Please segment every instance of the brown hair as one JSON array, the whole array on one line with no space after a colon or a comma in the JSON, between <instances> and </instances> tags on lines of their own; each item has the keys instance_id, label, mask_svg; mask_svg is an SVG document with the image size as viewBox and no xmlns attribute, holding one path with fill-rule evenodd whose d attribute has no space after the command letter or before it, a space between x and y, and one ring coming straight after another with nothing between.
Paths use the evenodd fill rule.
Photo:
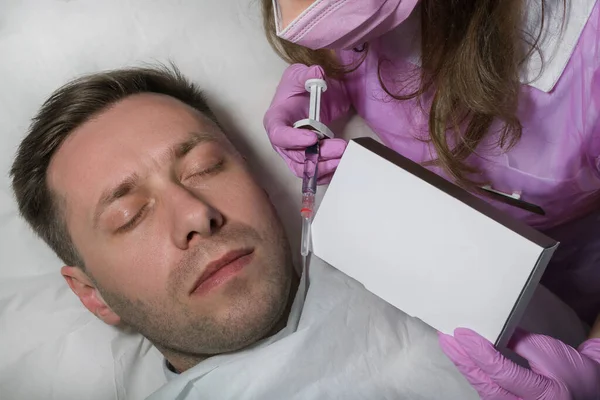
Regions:
<instances>
[{"instance_id":1,"label":"brown hair","mask_svg":"<svg viewBox=\"0 0 600 400\"><path fill-rule=\"evenodd\" d=\"M404 95L392 93L386 87L381 76L382 59L379 64L379 80L384 90L392 97L398 100L417 99L420 105L421 96L431 92L433 96L429 112L429 138L437 152L437 159L429 163L439 165L459 184L466 187L474 187L476 179L472 175L479 172L464 162L470 156L488 133L493 122L497 119L503 123L499 133L497 145L506 151L520 140L522 128L516 114L520 89L519 67L536 49L544 26L545 0L540 0L542 8L541 27L536 36L521 30L524 23L524 0L421 0L421 65L419 85L416 90ZM269 41L277 53L289 63L317 64L322 66L330 77L339 78L348 72L331 51L323 50L314 51L278 38L276 34L272 0L262 0L264 27Z\"/></svg>"},{"instance_id":2,"label":"brown hair","mask_svg":"<svg viewBox=\"0 0 600 400\"><path fill-rule=\"evenodd\" d=\"M64 204L62 198L49 187L47 180L47 171L53 156L71 132L99 113L123 99L132 95L144 93L156 93L173 97L192 107L218 124L216 118L208 106L201 91L181 74L176 67L159 66L150 68L128 68L93 74L74 80L55 91L42 106L37 115L33 119L27 135L20 144L10 172L12 179L12 186L21 214L34 230L54 251L67 265L84 267L84 263L73 244L62 213Z\"/></svg>"}]
</instances>

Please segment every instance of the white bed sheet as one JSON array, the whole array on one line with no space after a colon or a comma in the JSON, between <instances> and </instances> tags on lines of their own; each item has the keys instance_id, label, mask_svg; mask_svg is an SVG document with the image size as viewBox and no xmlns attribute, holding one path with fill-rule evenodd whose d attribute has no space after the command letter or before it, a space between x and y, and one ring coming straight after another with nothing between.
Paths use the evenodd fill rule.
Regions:
<instances>
[{"instance_id":1,"label":"white bed sheet","mask_svg":"<svg viewBox=\"0 0 600 400\"><path fill-rule=\"evenodd\" d=\"M247 154L278 209L294 245L298 243L299 221L297 217L299 182L293 178L268 142L261 121L285 65L271 50L263 37L258 0L181 0L176 2L168 0L3 0L0 4L0 182L0 399L143 399L164 382L160 354L140 335L120 332L103 324L87 311L70 291L59 274L60 262L18 217L9 184L8 171L15 151L34 113L54 89L74 77L99 70L157 62L174 61L185 74L204 87L214 109L240 149ZM345 137L372 135L357 118L346 127ZM581 334L578 329L565 333L574 337ZM115 371L128 371L126 375L115 375ZM566 309L567 321L573 315Z\"/></svg>"}]
</instances>

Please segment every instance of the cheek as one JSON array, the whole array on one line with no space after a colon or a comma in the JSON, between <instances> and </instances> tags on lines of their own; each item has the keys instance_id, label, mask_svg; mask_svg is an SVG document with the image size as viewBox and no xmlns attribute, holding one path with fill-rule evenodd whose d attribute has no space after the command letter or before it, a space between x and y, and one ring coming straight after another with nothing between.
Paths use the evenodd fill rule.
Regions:
<instances>
[{"instance_id":1,"label":"cheek","mask_svg":"<svg viewBox=\"0 0 600 400\"><path fill-rule=\"evenodd\" d=\"M220 210L227 218L237 221L256 228L266 225L274 219L274 212L269 199L264 191L252 181L248 179L242 179L233 182L228 186L227 193L222 200L218 202Z\"/></svg>"},{"instance_id":2,"label":"cheek","mask_svg":"<svg viewBox=\"0 0 600 400\"><path fill-rule=\"evenodd\" d=\"M126 238L108 241L100 238L90 242L95 245L89 247L84 254L86 265L94 278L101 287L116 293L120 293L131 299L143 299L151 297L155 298L160 296L164 292L168 274L169 252L164 239L164 235L159 235L160 229L153 229L142 235L137 236L133 235Z\"/></svg>"}]
</instances>

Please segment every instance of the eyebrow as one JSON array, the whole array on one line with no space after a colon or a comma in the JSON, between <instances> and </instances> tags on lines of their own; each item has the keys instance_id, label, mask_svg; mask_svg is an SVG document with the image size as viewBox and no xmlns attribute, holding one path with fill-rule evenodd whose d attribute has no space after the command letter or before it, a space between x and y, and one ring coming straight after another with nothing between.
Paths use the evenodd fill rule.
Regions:
<instances>
[{"instance_id":1,"label":"eyebrow","mask_svg":"<svg viewBox=\"0 0 600 400\"><path fill-rule=\"evenodd\" d=\"M209 142L217 142L218 140L214 134L204 133L190 133L188 138L182 142L177 144L172 147L170 153L173 159L181 159L197 146L204 143Z\"/></svg>"},{"instance_id":2,"label":"eyebrow","mask_svg":"<svg viewBox=\"0 0 600 400\"><path fill-rule=\"evenodd\" d=\"M128 195L136 189L139 184L140 177L137 173L133 173L125 178L114 187L106 190L102 193L97 203L93 219L93 226L97 227L99 219L108 206L117 200ZM170 149L168 153L171 159L177 160L184 157L198 145L209 142L218 142L218 139L213 134L205 133L196 133L192 132L186 140L176 144Z\"/></svg>"}]
</instances>

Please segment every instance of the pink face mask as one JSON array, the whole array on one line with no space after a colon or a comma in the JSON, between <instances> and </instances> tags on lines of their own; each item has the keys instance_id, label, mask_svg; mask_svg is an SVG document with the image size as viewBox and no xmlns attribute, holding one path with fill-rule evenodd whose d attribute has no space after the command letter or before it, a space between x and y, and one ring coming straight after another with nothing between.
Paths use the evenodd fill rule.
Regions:
<instances>
[{"instance_id":1,"label":"pink face mask","mask_svg":"<svg viewBox=\"0 0 600 400\"><path fill-rule=\"evenodd\" d=\"M281 31L280 15L277 3L275 0L276 11L277 35L283 39L313 49L351 49L382 35L393 29L405 20L413 11L418 0L317 0L285 28Z\"/></svg>"}]
</instances>

